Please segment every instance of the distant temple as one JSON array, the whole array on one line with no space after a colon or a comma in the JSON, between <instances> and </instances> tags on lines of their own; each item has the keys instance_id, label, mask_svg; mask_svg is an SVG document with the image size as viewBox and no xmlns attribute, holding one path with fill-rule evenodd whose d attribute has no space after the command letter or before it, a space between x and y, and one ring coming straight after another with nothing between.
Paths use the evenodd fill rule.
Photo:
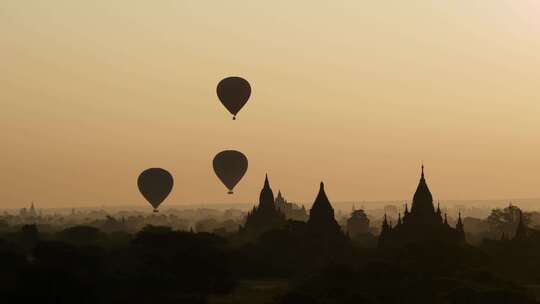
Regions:
<instances>
[{"instance_id":1,"label":"distant temple","mask_svg":"<svg viewBox=\"0 0 540 304\"><path fill-rule=\"evenodd\" d=\"M273 192L270 186L267 175L266 177L263 188L260 193L259 202L258 206L253 207L252 211L248 213L244 227L241 227L241 232L247 233L256 236L270 230L278 228L284 225L286 221L285 216L275 205Z\"/></svg>"},{"instance_id":2,"label":"distant temple","mask_svg":"<svg viewBox=\"0 0 540 304\"><path fill-rule=\"evenodd\" d=\"M289 202L282 196L281 191L279 191L277 196L275 200L275 204L276 208L284 214L287 220L307 221L308 217L307 211L304 206L301 207L293 203Z\"/></svg>"},{"instance_id":3,"label":"distant temple","mask_svg":"<svg viewBox=\"0 0 540 304\"><path fill-rule=\"evenodd\" d=\"M353 206L353 210L351 216L347 221L347 232L349 236L353 238L356 236L370 233L370 225L369 227L370 222L367 215L363 209L355 210Z\"/></svg>"},{"instance_id":4,"label":"distant temple","mask_svg":"<svg viewBox=\"0 0 540 304\"><path fill-rule=\"evenodd\" d=\"M406 205L403 218L399 214L396 226L389 224L385 214L378 243L379 247L398 247L410 243L429 241L438 241L456 244L465 243L465 237L464 227L461 218L461 214L459 214L458 221L454 229L448 223L446 214L442 217L439 205L435 211L432 195L426 183L424 175L424 166L422 165L421 179L414 195L410 213Z\"/></svg>"},{"instance_id":5,"label":"distant temple","mask_svg":"<svg viewBox=\"0 0 540 304\"><path fill-rule=\"evenodd\" d=\"M29 208L24 208L20 209L19 213L19 217L20 216L24 218L33 218L38 216L38 213L34 205L34 202L31 202L31 204Z\"/></svg>"}]
</instances>

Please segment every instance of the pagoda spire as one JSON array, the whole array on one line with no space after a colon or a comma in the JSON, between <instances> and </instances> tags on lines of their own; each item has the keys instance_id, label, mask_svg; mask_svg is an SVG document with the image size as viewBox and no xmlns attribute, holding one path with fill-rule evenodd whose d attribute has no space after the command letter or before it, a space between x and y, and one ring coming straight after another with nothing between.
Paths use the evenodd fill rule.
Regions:
<instances>
[{"instance_id":1,"label":"pagoda spire","mask_svg":"<svg viewBox=\"0 0 540 304\"><path fill-rule=\"evenodd\" d=\"M318 216L322 216L330 218L334 218L334 210L329 201L324 189L324 184L325 183L321 182L319 192L310 211L311 217L314 215L317 217Z\"/></svg>"},{"instance_id":2,"label":"pagoda spire","mask_svg":"<svg viewBox=\"0 0 540 304\"><path fill-rule=\"evenodd\" d=\"M381 228L381 230L378 241L378 246L380 247L384 247L385 245L386 239L391 232L391 227L389 226L386 212L385 211L383 222Z\"/></svg>"},{"instance_id":3,"label":"pagoda spire","mask_svg":"<svg viewBox=\"0 0 540 304\"><path fill-rule=\"evenodd\" d=\"M273 192L270 186L268 176L266 173L263 189L260 191L259 204L258 208L260 209L260 208L264 209L269 208L275 209L274 197Z\"/></svg>"},{"instance_id":4,"label":"pagoda spire","mask_svg":"<svg viewBox=\"0 0 540 304\"><path fill-rule=\"evenodd\" d=\"M459 210L458 215L458 219L456 224L456 228L458 231L463 230L463 225L461 216L461 212Z\"/></svg>"},{"instance_id":5,"label":"pagoda spire","mask_svg":"<svg viewBox=\"0 0 540 304\"><path fill-rule=\"evenodd\" d=\"M431 193L427 185L425 178L424 170L424 166L422 163L421 172L421 177L418 185L413 197L413 200L411 209L411 213L416 216L420 215L422 217L429 217L434 215L435 211L433 204L433 198Z\"/></svg>"},{"instance_id":6,"label":"pagoda spire","mask_svg":"<svg viewBox=\"0 0 540 304\"><path fill-rule=\"evenodd\" d=\"M261 189L259 199L259 204L253 207L252 211L248 213L243 227L242 228L243 233L247 233L251 238L259 235L266 231L280 227L285 224L285 216L276 206L273 193L269 182L268 175L266 174L263 188Z\"/></svg>"},{"instance_id":7,"label":"pagoda spire","mask_svg":"<svg viewBox=\"0 0 540 304\"><path fill-rule=\"evenodd\" d=\"M282 202L282 201L284 202L285 200L280 190L278 190L278 193L276 198L276 202Z\"/></svg>"},{"instance_id":8,"label":"pagoda spire","mask_svg":"<svg viewBox=\"0 0 540 304\"><path fill-rule=\"evenodd\" d=\"M309 215L308 225L312 231L318 231L324 233L328 233L341 232L339 225L335 219L334 214L334 210L325 192L324 185L323 181L320 184L319 192L310 210Z\"/></svg>"},{"instance_id":9,"label":"pagoda spire","mask_svg":"<svg viewBox=\"0 0 540 304\"><path fill-rule=\"evenodd\" d=\"M407 223L409 219L410 214L408 209L408 205L406 202L405 205L404 214L402 219L402 223Z\"/></svg>"},{"instance_id":10,"label":"pagoda spire","mask_svg":"<svg viewBox=\"0 0 540 304\"><path fill-rule=\"evenodd\" d=\"M386 233L390 232L391 228L391 226L387 218L387 214L385 212L383 222L382 224L381 233L385 234Z\"/></svg>"},{"instance_id":11,"label":"pagoda spire","mask_svg":"<svg viewBox=\"0 0 540 304\"><path fill-rule=\"evenodd\" d=\"M456 226L456 230L459 236L460 241L463 242L465 241L465 235L464 226L462 222L461 216L461 212L459 210L458 216L458 220Z\"/></svg>"}]
</instances>

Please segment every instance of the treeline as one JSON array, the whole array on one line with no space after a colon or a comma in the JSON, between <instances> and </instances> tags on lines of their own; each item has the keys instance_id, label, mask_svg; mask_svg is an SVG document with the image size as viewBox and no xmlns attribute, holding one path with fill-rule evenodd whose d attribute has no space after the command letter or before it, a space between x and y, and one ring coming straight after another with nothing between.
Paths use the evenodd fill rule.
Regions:
<instances>
[{"instance_id":1,"label":"treeline","mask_svg":"<svg viewBox=\"0 0 540 304\"><path fill-rule=\"evenodd\" d=\"M384 251L373 248L364 248L347 238L324 241L307 233L305 223L289 221L285 227L267 232L252 239L236 234L225 238L214 234L179 231L160 226L148 226L134 234L119 232L106 233L89 226L75 226L53 234L42 233L33 225L25 225L18 231L0 235L0 294L3 303L214 303L216 299L225 299L236 293L244 281L271 280L287 281L286 286L271 296L268 303L283 304L296 303L450 303L536 303L533 291L523 286L539 283L540 263L535 262L540 256L539 242L489 241L478 247L431 243ZM242 299L236 298L229 303L241 303Z\"/></svg>"},{"instance_id":2,"label":"treeline","mask_svg":"<svg viewBox=\"0 0 540 304\"><path fill-rule=\"evenodd\" d=\"M157 299L163 303L204 303L205 295L231 292L235 282L224 250L225 240L214 235L174 231L167 227L148 226L135 235L124 233L102 233L97 228L82 226L73 227L52 235L40 235L35 226L29 225L23 227L19 233L7 235L0 243L0 288L6 303L154 303Z\"/></svg>"}]
</instances>

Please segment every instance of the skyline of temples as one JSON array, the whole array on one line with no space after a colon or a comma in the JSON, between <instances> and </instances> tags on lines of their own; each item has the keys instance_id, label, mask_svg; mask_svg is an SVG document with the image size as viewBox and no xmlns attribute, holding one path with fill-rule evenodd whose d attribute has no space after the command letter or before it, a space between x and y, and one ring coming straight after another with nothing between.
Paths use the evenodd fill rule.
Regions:
<instances>
[{"instance_id":1,"label":"skyline of temples","mask_svg":"<svg viewBox=\"0 0 540 304\"><path fill-rule=\"evenodd\" d=\"M398 221L395 226L388 222L386 214L385 214L378 243L378 247L396 247L405 245L409 243L432 241L436 241L457 244L461 244L466 242L464 228L461 217L461 213L459 213L458 220L455 228L451 227L448 223L446 212L443 219L439 204L435 210L433 203L433 197L425 179L424 171L424 167L422 164L420 181L414 194L410 212L406 204L403 219L399 214Z\"/></svg>"}]
</instances>

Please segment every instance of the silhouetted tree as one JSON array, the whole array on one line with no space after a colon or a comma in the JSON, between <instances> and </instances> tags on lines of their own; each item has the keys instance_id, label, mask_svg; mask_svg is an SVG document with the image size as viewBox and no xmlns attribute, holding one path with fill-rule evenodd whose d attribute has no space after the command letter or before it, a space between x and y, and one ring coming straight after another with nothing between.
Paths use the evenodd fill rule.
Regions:
<instances>
[{"instance_id":1,"label":"silhouetted tree","mask_svg":"<svg viewBox=\"0 0 540 304\"><path fill-rule=\"evenodd\" d=\"M504 233L508 236L513 237L515 233L518 224L521 211L519 207L510 205L502 209L493 209L487 219L487 222L490 228L491 233L496 237L500 237ZM523 214L523 219L525 224L528 224L529 220L529 215L525 211Z\"/></svg>"},{"instance_id":2,"label":"silhouetted tree","mask_svg":"<svg viewBox=\"0 0 540 304\"><path fill-rule=\"evenodd\" d=\"M80 245L85 244L89 245L90 244L94 244L98 241L102 234L99 229L93 227L87 226L74 226L64 230L59 233L59 239L63 240L70 243Z\"/></svg>"}]
</instances>

